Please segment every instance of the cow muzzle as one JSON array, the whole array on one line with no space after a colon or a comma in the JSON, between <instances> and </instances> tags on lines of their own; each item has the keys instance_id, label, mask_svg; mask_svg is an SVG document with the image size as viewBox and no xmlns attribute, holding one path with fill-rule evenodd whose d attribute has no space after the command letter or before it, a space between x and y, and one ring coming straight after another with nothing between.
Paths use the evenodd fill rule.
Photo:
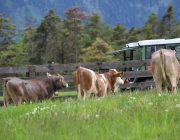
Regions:
<instances>
[{"instance_id":1,"label":"cow muzzle","mask_svg":"<svg viewBox=\"0 0 180 140\"><path fill-rule=\"evenodd\" d=\"M66 82L66 88L68 88L68 84Z\"/></svg>"}]
</instances>

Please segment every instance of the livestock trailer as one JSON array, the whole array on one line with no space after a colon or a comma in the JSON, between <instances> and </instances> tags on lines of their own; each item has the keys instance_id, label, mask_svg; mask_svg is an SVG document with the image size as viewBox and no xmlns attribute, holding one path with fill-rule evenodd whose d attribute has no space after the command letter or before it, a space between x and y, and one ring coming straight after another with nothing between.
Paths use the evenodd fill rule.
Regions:
<instances>
[{"instance_id":1,"label":"livestock trailer","mask_svg":"<svg viewBox=\"0 0 180 140\"><path fill-rule=\"evenodd\" d=\"M124 61L131 60L142 60L151 59L151 54L156 51L160 49L168 49L176 51L177 58L178 57L180 57L180 38L177 38L173 39L160 39L148 40L144 40L136 42L128 43L123 49L112 52L107 53L112 55L112 54L117 57L121 57L121 61L123 59ZM132 83L143 82L147 81L151 81L154 79L151 77L137 77L135 78L131 78L130 81ZM139 68L132 67L124 69L124 71L128 71L151 70L150 66L144 66L142 67L137 67Z\"/></svg>"}]
</instances>

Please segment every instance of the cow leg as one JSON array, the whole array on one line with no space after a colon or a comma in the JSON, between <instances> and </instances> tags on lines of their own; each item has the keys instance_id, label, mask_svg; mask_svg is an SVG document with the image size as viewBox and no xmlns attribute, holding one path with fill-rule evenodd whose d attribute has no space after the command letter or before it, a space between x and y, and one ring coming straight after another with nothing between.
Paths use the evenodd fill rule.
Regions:
<instances>
[{"instance_id":1,"label":"cow leg","mask_svg":"<svg viewBox=\"0 0 180 140\"><path fill-rule=\"evenodd\" d=\"M162 79L161 81L160 79L159 82L155 82L156 88L159 93L162 93L163 85ZM157 81L158 81L158 80L154 80Z\"/></svg>"},{"instance_id":2,"label":"cow leg","mask_svg":"<svg viewBox=\"0 0 180 140\"><path fill-rule=\"evenodd\" d=\"M80 99L82 98L81 94L82 96L81 91L82 93L80 86L80 84L78 84L77 94L77 98Z\"/></svg>"},{"instance_id":3,"label":"cow leg","mask_svg":"<svg viewBox=\"0 0 180 140\"><path fill-rule=\"evenodd\" d=\"M6 106L6 107L10 104L11 98L9 97L4 97L3 103L4 101L4 106Z\"/></svg>"},{"instance_id":4,"label":"cow leg","mask_svg":"<svg viewBox=\"0 0 180 140\"><path fill-rule=\"evenodd\" d=\"M163 80L162 85L162 90L163 92L166 91L167 86L165 82ZM169 89L168 90L169 92Z\"/></svg>"},{"instance_id":5,"label":"cow leg","mask_svg":"<svg viewBox=\"0 0 180 140\"><path fill-rule=\"evenodd\" d=\"M6 105L6 108L9 104L11 100L10 96L9 96L7 91L4 86L3 91L3 102L5 107Z\"/></svg>"},{"instance_id":6,"label":"cow leg","mask_svg":"<svg viewBox=\"0 0 180 140\"><path fill-rule=\"evenodd\" d=\"M19 101L18 97L14 96L12 99L14 104L17 106L18 106L18 101Z\"/></svg>"},{"instance_id":7,"label":"cow leg","mask_svg":"<svg viewBox=\"0 0 180 140\"><path fill-rule=\"evenodd\" d=\"M92 93L88 92L83 91L84 94L83 99L84 100L89 99L89 98L91 94Z\"/></svg>"},{"instance_id":8,"label":"cow leg","mask_svg":"<svg viewBox=\"0 0 180 140\"><path fill-rule=\"evenodd\" d=\"M21 99L19 90L15 89L17 90L13 90L9 91L9 92L11 96L11 98L13 102L17 107L18 105L18 103Z\"/></svg>"},{"instance_id":9,"label":"cow leg","mask_svg":"<svg viewBox=\"0 0 180 140\"><path fill-rule=\"evenodd\" d=\"M172 92L175 93L176 93L177 84L176 79L174 76L170 76L170 80L172 87Z\"/></svg>"}]
</instances>

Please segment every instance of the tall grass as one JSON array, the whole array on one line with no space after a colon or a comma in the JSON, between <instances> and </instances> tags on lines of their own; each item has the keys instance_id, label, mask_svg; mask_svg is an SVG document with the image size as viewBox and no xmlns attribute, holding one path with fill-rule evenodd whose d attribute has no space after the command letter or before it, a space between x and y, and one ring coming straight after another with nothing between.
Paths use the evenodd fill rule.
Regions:
<instances>
[{"instance_id":1,"label":"tall grass","mask_svg":"<svg viewBox=\"0 0 180 140\"><path fill-rule=\"evenodd\" d=\"M137 91L130 93L121 93L100 98L95 97L85 101L72 99L72 100L61 102L57 100L53 102L51 101L45 101L41 103L22 104L17 107L12 106L1 108L0 113L0 124L1 128L0 135L0 139L5 140L55 140L79 140L83 139L88 140L92 140L96 139L101 140L150 140L154 139L167 140L171 139L175 140L180 138L180 90L176 95L167 93L159 94L154 90L145 92Z\"/></svg>"}]
</instances>

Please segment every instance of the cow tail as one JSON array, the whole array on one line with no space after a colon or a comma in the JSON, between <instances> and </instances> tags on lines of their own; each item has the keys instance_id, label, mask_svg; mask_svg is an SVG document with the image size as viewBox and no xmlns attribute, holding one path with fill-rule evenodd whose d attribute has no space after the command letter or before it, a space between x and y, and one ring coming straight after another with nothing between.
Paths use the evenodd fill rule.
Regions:
<instances>
[{"instance_id":1,"label":"cow tail","mask_svg":"<svg viewBox=\"0 0 180 140\"><path fill-rule=\"evenodd\" d=\"M75 73L76 75L75 74L76 79L75 77L76 81L75 79L76 84L77 96L78 100L79 99L83 97L83 91L81 89L80 78L81 80L81 75L80 70L79 72L80 66Z\"/></svg>"},{"instance_id":2,"label":"cow tail","mask_svg":"<svg viewBox=\"0 0 180 140\"><path fill-rule=\"evenodd\" d=\"M7 82L11 79L7 78L5 78L4 77L2 86L3 94L3 100L4 106L7 106L7 102L10 102L6 100L6 96L8 96L7 93L8 95L7 91L6 87L7 89Z\"/></svg>"},{"instance_id":3,"label":"cow tail","mask_svg":"<svg viewBox=\"0 0 180 140\"><path fill-rule=\"evenodd\" d=\"M162 48L159 52L160 54L161 66L163 77L164 80L167 86L170 87L169 83L167 81L165 73L165 59L164 54Z\"/></svg>"},{"instance_id":4,"label":"cow tail","mask_svg":"<svg viewBox=\"0 0 180 140\"><path fill-rule=\"evenodd\" d=\"M74 73L73 75L74 85L77 92L77 96L78 94L78 87L79 81L78 72L78 68Z\"/></svg>"},{"instance_id":5,"label":"cow tail","mask_svg":"<svg viewBox=\"0 0 180 140\"><path fill-rule=\"evenodd\" d=\"M6 82L4 78L2 87L3 91L3 102L4 106L7 106L7 102L5 98L6 95L4 94L8 94L6 92L6 88L5 90L6 86L7 80Z\"/></svg>"}]
</instances>

